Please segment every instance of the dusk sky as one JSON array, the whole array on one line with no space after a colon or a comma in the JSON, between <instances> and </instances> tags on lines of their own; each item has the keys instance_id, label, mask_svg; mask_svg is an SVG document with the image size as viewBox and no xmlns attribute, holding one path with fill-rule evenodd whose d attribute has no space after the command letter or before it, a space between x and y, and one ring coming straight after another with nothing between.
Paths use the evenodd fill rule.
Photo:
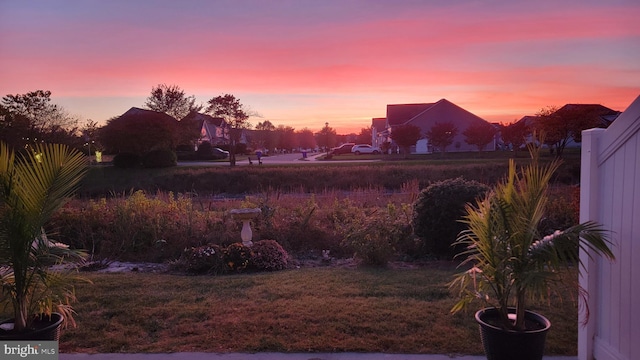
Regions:
<instances>
[{"instance_id":1,"label":"dusk sky","mask_svg":"<svg viewBox=\"0 0 640 360\"><path fill-rule=\"evenodd\" d=\"M187 0L39 0L0 0L0 96L43 89L52 91L52 101L64 107L69 113L104 124L110 117L119 116L133 106L142 107L153 86L160 84L177 85L203 103L215 96L230 93L263 117L249 119L254 124L267 119L275 124L319 130L326 122L340 133L355 132L370 125L373 117L385 117L387 104L435 102L444 98L489 121L508 122L537 113L542 107L572 103L598 103L622 112L640 93L640 2L636 0L437 1L383 0L252 0L205 1Z\"/></svg>"}]
</instances>

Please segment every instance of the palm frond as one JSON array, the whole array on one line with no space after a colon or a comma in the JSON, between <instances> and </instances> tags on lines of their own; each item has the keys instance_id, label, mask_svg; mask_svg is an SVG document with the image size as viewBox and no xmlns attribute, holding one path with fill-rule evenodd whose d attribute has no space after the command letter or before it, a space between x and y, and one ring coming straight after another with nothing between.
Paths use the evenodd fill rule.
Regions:
<instances>
[{"instance_id":1,"label":"palm frond","mask_svg":"<svg viewBox=\"0 0 640 360\"><path fill-rule=\"evenodd\" d=\"M57 307L68 315L73 315L66 310L73 298L71 292L74 287L68 284L63 286L65 278L48 272L48 267L53 264L68 261L80 261L84 253L71 250L67 247L48 240L46 235L42 230L50 218L73 194L79 185L86 168L82 154L64 145L56 144L37 144L32 151L16 157L6 144L0 142L0 243L0 266L4 266L11 273L3 275L3 302L12 304L15 316L15 328L19 331L26 328L34 311L47 314Z\"/></svg>"},{"instance_id":2,"label":"palm frond","mask_svg":"<svg viewBox=\"0 0 640 360\"><path fill-rule=\"evenodd\" d=\"M610 259L615 258L609 247L608 234L596 223L589 222L577 225L544 237L540 236L538 227L545 214L548 200L548 186L561 163L557 159L543 166L539 162L539 149L531 150L532 161L518 170L514 161L510 159L508 176L494 187L493 191L475 205L466 207L466 213L462 221L468 228L459 234L456 244L466 246L459 256L465 257L464 265L480 270L473 272L461 272L450 285L455 288L462 299L452 308L453 312L461 310L476 298L495 303L501 314L507 314L507 308L512 306L517 308L515 324L503 316L504 328L524 330L524 311L528 300L548 297L550 289L561 284L561 271L572 264L580 264L578 248L589 249Z\"/></svg>"}]
</instances>

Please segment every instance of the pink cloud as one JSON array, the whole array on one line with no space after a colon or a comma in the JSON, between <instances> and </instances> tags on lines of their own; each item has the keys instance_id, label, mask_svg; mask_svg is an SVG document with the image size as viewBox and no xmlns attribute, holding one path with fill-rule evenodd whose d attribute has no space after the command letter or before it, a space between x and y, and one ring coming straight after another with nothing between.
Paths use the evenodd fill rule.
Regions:
<instances>
[{"instance_id":1,"label":"pink cloud","mask_svg":"<svg viewBox=\"0 0 640 360\"><path fill-rule=\"evenodd\" d=\"M55 96L83 98L120 96L144 98L157 83L176 83L188 92L212 96L224 93L271 95L281 103L299 101L296 97L283 98L290 94L308 95L317 99L298 108L282 106L280 110L266 100L258 103L275 117L304 124L311 124L330 117L344 126L384 115L385 104L395 102L430 102L446 98L489 120L522 116L536 111L543 106L571 102L596 102L617 109L626 106L640 91L640 68L638 64L640 29L636 24L640 11L638 6L592 8L585 6L529 5L526 12L515 3L496 10L468 4L447 7L390 5L383 2L376 8L355 11L352 4L342 13L333 15L332 5L316 3L318 14L296 7L289 17L281 17L288 8L268 9L256 16L250 9L219 15L206 5L197 12L176 12L173 17L160 7L149 10L119 6L104 18L98 15L54 18L38 17L39 22L9 32L1 39L0 92L19 93L41 88L53 90Z\"/></svg>"}]
</instances>

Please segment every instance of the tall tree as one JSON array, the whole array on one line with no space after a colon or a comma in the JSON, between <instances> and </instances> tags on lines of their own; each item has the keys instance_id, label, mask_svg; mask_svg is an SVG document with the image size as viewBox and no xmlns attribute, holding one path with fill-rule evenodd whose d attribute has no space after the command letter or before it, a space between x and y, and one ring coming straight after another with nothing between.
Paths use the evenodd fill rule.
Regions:
<instances>
[{"instance_id":1,"label":"tall tree","mask_svg":"<svg viewBox=\"0 0 640 360\"><path fill-rule=\"evenodd\" d=\"M275 130L277 141L276 146L280 149L290 151L295 148L299 146L299 144L295 135L295 129L289 126L279 125Z\"/></svg>"},{"instance_id":2,"label":"tall tree","mask_svg":"<svg viewBox=\"0 0 640 360\"><path fill-rule=\"evenodd\" d=\"M372 142L372 128L370 125L369 127L361 128L360 132L356 136L354 141L358 144L371 144Z\"/></svg>"},{"instance_id":3,"label":"tall tree","mask_svg":"<svg viewBox=\"0 0 640 360\"><path fill-rule=\"evenodd\" d=\"M426 132L426 136L434 147L439 149L443 155L446 151L446 147L452 144L454 139L458 132L457 128L454 124L450 122L446 122L442 123L437 122Z\"/></svg>"},{"instance_id":4,"label":"tall tree","mask_svg":"<svg viewBox=\"0 0 640 360\"><path fill-rule=\"evenodd\" d=\"M327 151L336 144L336 130L330 127L328 121L325 125L315 136L317 144L326 151Z\"/></svg>"},{"instance_id":5,"label":"tall tree","mask_svg":"<svg viewBox=\"0 0 640 360\"><path fill-rule=\"evenodd\" d=\"M493 141L498 130L492 125L486 122L478 122L477 124L473 124L463 131L463 135L465 136L465 141L469 144L477 146L479 152L483 151L485 147Z\"/></svg>"},{"instance_id":6,"label":"tall tree","mask_svg":"<svg viewBox=\"0 0 640 360\"><path fill-rule=\"evenodd\" d=\"M151 94L147 99L145 105L147 108L154 111L163 112L173 117L179 121L193 111L196 112L202 111L203 105L195 105L195 96L186 96L185 91L176 85L172 85L160 84L152 88Z\"/></svg>"},{"instance_id":7,"label":"tall tree","mask_svg":"<svg viewBox=\"0 0 640 360\"><path fill-rule=\"evenodd\" d=\"M14 146L23 146L35 141L63 143L76 147L80 142L77 134L79 119L71 115L67 111L51 102L51 91L37 90L23 94L8 94L2 98L0 113L1 128L7 132L5 136L12 137L9 142Z\"/></svg>"},{"instance_id":8,"label":"tall tree","mask_svg":"<svg viewBox=\"0 0 640 360\"><path fill-rule=\"evenodd\" d=\"M525 121L515 121L502 127L501 131L501 135L502 139L505 144L509 144L513 150L516 157L517 157L517 151L525 144L530 131L528 126Z\"/></svg>"},{"instance_id":9,"label":"tall tree","mask_svg":"<svg viewBox=\"0 0 640 360\"><path fill-rule=\"evenodd\" d=\"M229 126L230 145L230 166L236 166L236 146L241 141L243 130L250 128L251 125L248 121L249 115L240 101L234 95L228 94L215 97L209 100L206 112L215 117L223 117Z\"/></svg>"},{"instance_id":10,"label":"tall tree","mask_svg":"<svg viewBox=\"0 0 640 360\"><path fill-rule=\"evenodd\" d=\"M298 141L298 145L303 149L313 149L317 146L316 141L314 136L313 131L307 128L304 128L296 132L296 134Z\"/></svg>"},{"instance_id":11,"label":"tall tree","mask_svg":"<svg viewBox=\"0 0 640 360\"><path fill-rule=\"evenodd\" d=\"M276 128L269 120L265 120L265 121L257 123L255 127L255 133L254 142L256 143L256 147L271 150L276 147L277 137L275 133Z\"/></svg>"},{"instance_id":12,"label":"tall tree","mask_svg":"<svg viewBox=\"0 0 640 360\"><path fill-rule=\"evenodd\" d=\"M99 136L100 127L99 127L97 122L89 120L80 130L82 134L83 139L86 146L86 150L89 156L91 156L92 152L98 151L102 151L103 147L100 141Z\"/></svg>"},{"instance_id":13,"label":"tall tree","mask_svg":"<svg viewBox=\"0 0 640 360\"><path fill-rule=\"evenodd\" d=\"M607 109L598 105L566 105L559 109L553 106L546 107L540 110L537 114L537 120L534 125L536 131L543 134L546 144L552 149L554 149L557 157L561 157L566 146L572 138L576 142L581 142L581 132L586 129L601 126L600 115L610 112Z\"/></svg>"},{"instance_id":14,"label":"tall tree","mask_svg":"<svg viewBox=\"0 0 640 360\"><path fill-rule=\"evenodd\" d=\"M410 147L416 144L422 137L421 133L421 129L417 126L410 124L405 124L392 128L391 135L390 135L393 140L400 148L407 157L410 152Z\"/></svg>"}]
</instances>

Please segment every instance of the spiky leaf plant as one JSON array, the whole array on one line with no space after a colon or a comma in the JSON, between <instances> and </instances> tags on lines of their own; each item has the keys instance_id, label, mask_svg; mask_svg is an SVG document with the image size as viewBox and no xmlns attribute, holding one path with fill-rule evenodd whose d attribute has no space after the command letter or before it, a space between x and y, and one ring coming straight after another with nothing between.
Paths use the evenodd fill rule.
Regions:
<instances>
[{"instance_id":1,"label":"spiky leaf plant","mask_svg":"<svg viewBox=\"0 0 640 360\"><path fill-rule=\"evenodd\" d=\"M49 240L43 230L52 215L72 196L85 172L85 159L81 153L64 145L56 144L38 144L27 151L18 155L3 142L0 142L0 283L2 287L0 306L12 308L14 315L14 332L21 332L29 328L36 315L49 315L54 311L60 312L68 322L73 323L71 303L75 298L73 284L74 276L61 271L50 271L51 265L69 262L78 262L84 260L84 253L70 249L65 245Z\"/></svg>"},{"instance_id":2,"label":"spiky leaf plant","mask_svg":"<svg viewBox=\"0 0 640 360\"><path fill-rule=\"evenodd\" d=\"M524 317L526 309L531 299L546 299L555 285L559 285L561 272L569 266L581 265L577 249L590 248L611 260L615 257L609 247L608 233L599 225L593 222L586 222L543 237L538 233L538 225L545 215L549 184L553 175L560 165L560 161L556 160L544 165L539 162L539 148L530 147L532 161L518 169L512 158L507 177L474 206L468 204L462 222L468 227L458 235L455 245L462 245L464 249L458 256L465 258L461 266L471 269L458 274L449 286L460 294L460 301L452 307L452 312L458 312L478 298L499 310L502 327L509 330L525 331ZM509 318L509 307L517 309L515 320Z\"/></svg>"}]
</instances>

